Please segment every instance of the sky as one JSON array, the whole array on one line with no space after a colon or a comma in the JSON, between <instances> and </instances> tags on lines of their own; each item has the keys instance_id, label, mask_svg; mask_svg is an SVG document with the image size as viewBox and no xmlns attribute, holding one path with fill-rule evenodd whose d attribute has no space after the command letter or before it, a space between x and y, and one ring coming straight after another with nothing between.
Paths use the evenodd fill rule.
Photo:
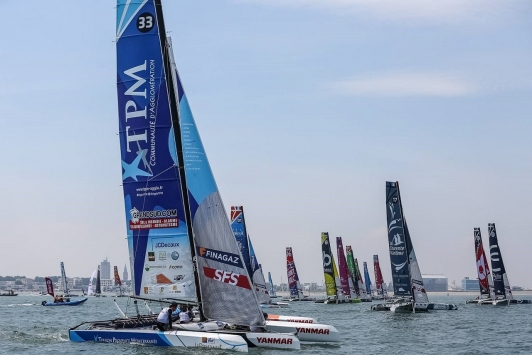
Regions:
<instances>
[{"instance_id":1,"label":"sky","mask_svg":"<svg viewBox=\"0 0 532 355\"><path fill-rule=\"evenodd\" d=\"M391 281L386 226L385 181L400 181L404 211L422 274L443 274L458 284L464 276L476 277L473 228L480 227L487 245L487 223L495 222L510 284L532 288L528 261L532 252L532 236L529 228L532 167L532 3L525 1L450 0L441 2L377 0L167 0L163 2L166 26L173 40L175 60L226 208L242 204L258 260L277 282L286 281L285 247L291 246L301 282L323 282L320 233L343 237L343 245L352 245L357 260L371 262L374 253L380 257L384 280ZM88 277L106 256L113 265L129 268L121 178L116 91L115 3L110 1L0 0L4 35L0 36L0 99L2 190L0 201L0 275L59 276L59 262L64 261L68 276Z\"/></svg>"}]
</instances>

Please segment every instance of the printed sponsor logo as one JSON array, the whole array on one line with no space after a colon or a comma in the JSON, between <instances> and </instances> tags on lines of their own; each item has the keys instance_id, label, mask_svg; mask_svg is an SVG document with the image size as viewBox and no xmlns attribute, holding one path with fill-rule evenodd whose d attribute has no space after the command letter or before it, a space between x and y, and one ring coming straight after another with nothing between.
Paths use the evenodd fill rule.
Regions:
<instances>
[{"instance_id":1,"label":"printed sponsor logo","mask_svg":"<svg viewBox=\"0 0 532 355\"><path fill-rule=\"evenodd\" d=\"M215 341L215 339L214 338L202 337L202 343L214 343ZM199 325L201 329L202 324L201 327L199 322L198 325L198 327Z\"/></svg>"},{"instance_id":2,"label":"printed sponsor logo","mask_svg":"<svg viewBox=\"0 0 532 355\"><path fill-rule=\"evenodd\" d=\"M149 294L149 288L147 287L143 287L144 294Z\"/></svg>"},{"instance_id":3,"label":"printed sponsor logo","mask_svg":"<svg viewBox=\"0 0 532 355\"><path fill-rule=\"evenodd\" d=\"M397 197L393 197L392 199L393 203L397 203L398 199Z\"/></svg>"},{"instance_id":4,"label":"printed sponsor logo","mask_svg":"<svg viewBox=\"0 0 532 355\"><path fill-rule=\"evenodd\" d=\"M178 260L179 256L179 253L177 251L173 251L171 254L172 261L173 260Z\"/></svg>"},{"instance_id":5,"label":"printed sponsor logo","mask_svg":"<svg viewBox=\"0 0 532 355\"><path fill-rule=\"evenodd\" d=\"M185 277L185 275L178 275L174 277L175 282L176 281L180 281L184 279Z\"/></svg>"},{"instance_id":6,"label":"printed sponsor logo","mask_svg":"<svg viewBox=\"0 0 532 355\"><path fill-rule=\"evenodd\" d=\"M296 329L298 333L317 334L321 334L326 335L330 334L330 330L329 329L311 328L302 328L296 327Z\"/></svg>"},{"instance_id":7,"label":"printed sponsor logo","mask_svg":"<svg viewBox=\"0 0 532 355\"><path fill-rule=\"evenodd\" d=\"M111 343L129 343L148 344L157 345L158 343L157 339L149 339L133 338L135 337L130 338L126 338L106 337L102 337L98 335L94 335L94 341L96 342Z\"/></svg>"},{"instance_id":8,"label":"printed sponsor logo","mask_svg":"<svg viewBox=\"0 0 532 355\"><path fill-rule=\"evenodd\" d=\"M242 268L242 263L239 255L234 254L215 250L202 247L197 247L197 251L200 256L207 259L221 262L229 265L236 266Z\"/></svg>"},{"instance_id":9,"label":"printed sponsor logo","mask_svg":"<svg viewBox=\"0 0 532 355\"><path fill-rule=\"evenodd\" d=\"M184 267L181 265L170 265L169 264L168 269L180 269Z\"/></svg>"},{"instance_id":10,"label":"printed sponsor logo","mask_svg":"<svg viewBox=\"0 0 532 355\"><path fill-rule=\"evenodd\" d=\"M167 260L167 253L164 251L160 252L158 254L158 259L163 261Z\"/></svg>"},{"instance_id":11,"label":"printed sponsor logo","mask_svg":"<svg viewBox=\"0 0 532 355\"><path fill-rule=\"evenodd\" d=\"M197 343L193 346L197 347L210 348L216 348L221 349L222 347L222 345L217 345L202 343Z\"/></svg>"},{"instance_id":12,"label":"printed sponsor logo","mask_svg":"<svg viewBox=\"0 0 532 355\"><path fill-rule=\"evenodd\" d=\"M261 337L257 337L257 340L259 344L266 344L264 343L271 344L293 344L293 342L291 338L271 338Z\"/></svg>"},{"instance_id":13,"label":"printed sponsor logo","mask_svg":"<svg viewBox=\"0 0 532 355\"><path fill-rule=\"evenodd\" d=\"M155 261L155 253L153 252L148 252L148 260L151 261Z\"/></svg>"},{"instance_id":14,"label":"printed sponsor logo","mask_svg":"<svg viewBox=\"0 0 532 355\"><path fill-rule=\"evenodd\" d=\"M167 265L150 265L146 264L145 267L145 271L149 271L151 269L166 269L167 267Z\"/></svg>"},{"instance_id":15,"label":"printed sponsor logo","mask_svg":"<svg viewBox=\"0 0 532 355\"><path fill-rule=\"evenodd\" d=\"M204 266L203 268L204 274L206 277L211 279L231 285L251 290L251 286L249 280L247 276L222 270L210 268Z\"/></svg>"},{"instance_id":16,"label":"printed sponsor logo","mask_svg":"<svg viewBox=\"0 0 532 355\"><path fill-rule=\"evenodd\" d=\"M323 263L324 267L326 267L330 265L331 265L331 256L325 253L325 251L322 252L323 256Z\"/></svg>"},{"instance_id":17,"label":"printed sponsor logo","mask_svg":"<svg viewBox=\"0 0 532 355\"><path fill-rule=\"evenodd\" d=\"M406 264L408 262L403 262L405 263L398 264L392 263L392 264L395 268L396 273L397 272L401 270Z\"/></svg>"},{"instance_id":18,"label":"printed sponsor logo","mask_svg":"<svg viewBox=\"0 0 532 355\"><path fill-rule=\"evenodd\" d=\"M138 211L136 208L130 209L131 219L131 220L136 223L141 219L164 218L171 217L177 217L177 209L164 210L146 211Z\"/></svg>"},{"instance_id":19,"label":"printed sponsor logo","mask_svg":"<svg viewBox=\"0 0 532 355\"><path fill-rule=\"evenodd\" d=\"M132 230L150 229L163 228L171 228L179 226L179 218L177 218L177 209L168 210L146 211L139 211L135 208L130 210L131 219L128 227ZM160 244L166 244L164 243L157 243Z\"/></svg>"},{"instance_id":20,"label":"printed sponsor logo","mask_svg":"<svg viewBox=\"0 0 532 355\"><path fill-rule=\"evenodd\" d=\"M287 320L282 320L285 321L299 323L313 323L313 320L311 319L285 319Z\"/></svg>"},{"instance_id":21,"label":"printed sponsor logo","mask_svg":"<svg viewBox=\"0 0 532 355\"><path fill-rule=\"evenodd\" d=\"M179 243L173 242L167 243L161 242L159 242L155 244L155 248L170 248L179 247L180 245Z\"/></svg>"},{"instance_id":22,"label":"printed sponsor logo","mask_svg":"<svg viewBox=\"0 0 532 355\"><path fill-rule=\"evenodd\" d=\"M393 237L390 243L390 246L398 246L402 244L404 244L404 240L401 240L401 234L397 233L393 236Z\"/></svg>"}]
</instances>

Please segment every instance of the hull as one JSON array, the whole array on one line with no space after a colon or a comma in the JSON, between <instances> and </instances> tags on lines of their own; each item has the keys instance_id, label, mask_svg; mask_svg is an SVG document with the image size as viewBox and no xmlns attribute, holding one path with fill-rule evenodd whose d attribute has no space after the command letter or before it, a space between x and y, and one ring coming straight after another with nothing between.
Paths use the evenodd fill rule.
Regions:
<instances>
[{"instance_id":1,"label":"hull","mask_svg":"<svg viewBox=\"0 0 532 355\"><path fill-rule=\"evenodd\" d=\"M86 297L81 299L67 302L58 302L58 303L43 301L42 304L44 306L75 306L83 304L86 300L87 302L87 298Z\"/></svg>"},{"instance_id":2,"label":"hull","mask_svg":"<svg viewBox=\"0 0 532 355\"><path fill-rule=\"evenodd\" d=\"M267 330L283 333L296 333L301 342L340 342L340 337L339 333L335 327L330 325L320 324L315 323L311 324L305 323L300 323L277 321L266 321L265 326Z\"/></svg>"},{"instance_id":3,"label":"hull","mask_svg":"<svg viewBox=\"0 0 532 355\"><path fill-rule=\"evenodd\" d=\"M404 302L400 301L395 303L390 304L390 311L396 313L413 313L414 311L414 306L415 308L415 312L428 312L429 308L429 304L423 303L415 303L415 307L411 302Z\"/></svg>"},{"instance_id":4,"label":"hull","mask_svg":"<svg viewBox=\"0 0 532 355\"><path fill-rule=\"evenodd\" d=\"M458 309L457 305L452 304L434 303L429 303L427 309L432 310L456 310Z\"/></svg>"},{"instance_id":5,"label":"hull","mask_svg":"<svg viewBox=\"0 0 532 355\"><path fill-rule=\"evenodd\" d=\"M492 303L495 306L506 306L510 304L509 300L507 299L499 299L497 300L493 300Z\"/></svg>"},{"instance_id":6,"label":"hull","mask_svg":"<svg viewBox=\"0 0 532 355\"><path fill-rule=\"evenodd\" d=\"M510 304L532 304L532 300L522 300L512 299L511 301L510 299Z\"/></svg>"},{"instance_id":7,"label":"hull","mask_svg":"<svg viewBox=\"0 0 532 355\"><path fill-rule=\"evenodd\" d=\"M230 334L211 333L187 331L160 331L145 329L125 329L109 330L101 329L81 330L71 329L69 332L69 339L74 342L83 342L90 341L104 343L127 344L136 344L158 346L183 347L200 348L212 348L237 351L242 352L248 352L248 344L244 338L238 335Z\"/></svg>"},{"instance_id":8,"label":"hull","mask_svg":"<svg viewBox=\"0 0 532 355\"><path fill-rule=\"evenodd\" d=\"M269 314L266 320L269 321L280 321L298 323L306 323L308 324L317 323L316 319L309 317L290 316L280 315L273 315Z\"/></svg>"},{"instance_id":9,"label":"hull","mask_svg":"<svg viewBox=\"0 0 532 355\"><path fill-rule=\"evenodd\" d=\"M269 304L260 304L261 308L289 308L289 304L285 302L273 302Z\"/></svg>"},{"instance_id":10,"label":"hull","mask_svg":"<svg viewBox=\"0 0 532 355\"><path fill-rule=\"evenodd\" d=\"M325 300L321 303L328 304L342 304L357 303L361 303L361 300L359 299L345 299L341 300L327 299L328 300Z\"/></svg>"},{"instance_id":11,"label":"hull","mask_svg":"<svg viewBox=\"0 0 532 355\"><path fill-rule=\"evenodd\" d=\"M18 296L18 294L14 293L16 294L0 294L0 296Z\"/></svg>"},{"instance_id":12,"label":"hull","mask_svg":"<svg viewBox=\"0 0 532 355\"><path fill-rule=\"evenodd\" d=\"M376 304L371 306L370 310L377 311L390 311L390 309L392 305L391 303L387 303L385 304Z\"/></svg>"}]
</instances>

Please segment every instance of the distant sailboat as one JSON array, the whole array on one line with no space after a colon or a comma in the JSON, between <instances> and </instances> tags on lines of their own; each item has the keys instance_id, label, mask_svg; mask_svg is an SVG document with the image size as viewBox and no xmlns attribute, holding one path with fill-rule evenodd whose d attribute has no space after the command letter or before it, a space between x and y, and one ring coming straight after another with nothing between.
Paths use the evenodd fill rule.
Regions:
<instances>
[{"instance_id":1,"label":"distant sailboat","mask_svg":"<svg viewBox=\"0 0 532 355\"><path fill-rule=\"evenodd\" d=\"M502 256L498 243L497 235L495 225L495 223L489 223L488 226L490 253L492 267L494 287L494 292L495 296L493 300L492 304L496 306L512 304L528 304L532 303L532 300L518 300L514 299L505 268Z\"/></svg>"},{"instance_id":2,"label":"distant sailboat","mask_svg":"<svg viewBox=\"0 0 532 355\"><path fill-rule=\"evenodd\" d=\"M350 275L352 286L352 290L362 302L372 302L372 298L367 293L358 268L358 261L354 258L353 253L351 246L346 246L347 260L348 268Z\"/></svg>"},{"instance_id":3,"label":"distant sailboat","mask_svg":"<svg viewBox=\"0 0 532 355\"><path fill-rule=\"evenodd\" d=\"M61 277L61 281L63 292L63 296L66 297L78 297L79 295L70 294L70 292L68 288L68 284L65 270L63 262L60 262Z\"/></svg>"},{"instance_id":4,"label":"distant sailboat","mask_svg":"<svg viewBox=\"0 0 532 355\"><path fill-rule=\"evenodd\" d=\"M125 297L125 296L122 290L122 283L120 278L119 275L117 266L114 266L114 279L115 287L118 287L117 294L115 297Z\"/></svg>"},{"instance_id":5,"label":"distant sailboat","mask_svg":"<svg viewBox=\"0 0 532 355\"><path fill-rule=\"evenodd\" d=\"M270 297L273 298L278 297L275 291L273 282L271 277L271 273L269 271L268 273L268 281L270 286L269 291Z\"/></svg>"},{"instance_id":6,"label":"distant sailboat","mask_svg":"<svg viewBox=\"0 0 532 355\"><path fill-rule=\"evenodd\" d=\"M372 310L383 310L388 309L393 312L413 312L428 311L429 309L438 310L446 310L457 309L457 305L447 304L430 303L426 292L407 224L404 215L400 194L398 182L386 182L386 203L388 234L389 251L392 275L392 279L394 287L395 301L390 304L381 304L372 307Z\"/></svg>"},{"instance_id":7,"label":"distant sailboat","mask_svg":"<svg viewBox=\"0 0 532 355\"><path fill-rule=\"evenodd\" d=\"M288 279L287 281L288 287L290 294L289 298L283 298L283 301L313 301L316 299L305 296L302 289L293 256L292 248L287 246L286 250L287 270L287 275Z\"/></svg>"},{"instance_id":8,"label":"distant sailboat","mask_svg":"<svg viewBox=\"0 0 532 355\"><path fill-rule=\"evenodd\" d=\"M387 293L385 287L379 262L378 255L374 255L373 258L374 263L375 285L376 295L371 297L374 299L384 299L387 297Z\"/></svg>"},{"instance_id":9,"label":"distant sailboat","mask_svg":"<svg viewBox=\"0 0 532 355\"><path fill-rule=\"evenodd\" d=\"M94 285L94 280L97 275L97 270L95 269L92 274L89 281L89 284L87 292L87 296L94 296L95 294L94 289L95 283Z\"/></svg>"},{"instance_id":10,"label":"distant sailboat","mask_svg":"<svg viewBox=\"0 0 532 355\"><path fill-rule=\"evenodd\" d=\"M100 270L100 266L98 266L97 271L96 286L94 294L95 297L102 297L101 284L101 280L100 276L101 276Z\"/></svg>"},{"instance_id":11,"label":"distant sailboat","mask_svg":"<svg viewBox=\"0 0 532 355\"><path fill-rule=\"evenodd\" d=\"M371 295L372 293L372 285L368 269L367 264L366 262L363 262L364 275L366 290L367 293Z\"/></svg>"},{"instance_id":12,"label":"distant sailboat","mask_svg":"<svg viewBox=\"0 0 532 355\"><path fill-rule=\"evenodd\" d=\"M474 232L475 254L477 269L480 292L480 296L473 300L467 300L466 303L474 303L484 305L488 304L492 304L494 297L494 289L492 277L487 259L484 251L480 228L474 228Z\"/></svg>"},{"instance_id":13,"label":"distant sailboat","mask_svg":"<svg viewBox=\"0 0 532 355\"><path fill-rule=\"evenodd\" d=\"M327 299L315 301L317 303L332 304L360 302L358 299L351 300L349 285L347 275L347 265L345 265L344 278L342 281L337 269L334 257L332 253L329 236L327 232L323 232L321 235L322 259L323 265ZM340 240L340 245L342 249L342 255L343 253L343 246L341 246L341 238Z\"/></svg>"},{"instance_id":14,"label":"distant sailboat","mask_svg":"<svg viewBox=\"0 0 532 355\"><path fill-rule=\"evenodd\" d=\"M56 296L54 292L54 288L52 280L46 276L45 280L47 289L47 294L55 298L52 302L50 302L45 300L41 302L42 306L75 306L80 305L87 301L87 297L82 298L73 300L66 296ZM60 264L63 266L63 263Z\"/></svg>"}]
</instances>

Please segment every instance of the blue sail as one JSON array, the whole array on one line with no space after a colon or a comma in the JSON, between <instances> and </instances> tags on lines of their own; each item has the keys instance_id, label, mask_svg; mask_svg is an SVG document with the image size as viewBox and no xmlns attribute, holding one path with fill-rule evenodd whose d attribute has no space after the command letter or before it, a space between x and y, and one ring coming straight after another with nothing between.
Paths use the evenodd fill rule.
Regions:
<instances>
[{"instance_id":1,"label":"blue sail","mask_svg":"<svg viewBox=\"0 0 532 355\"><path fill-rule=\"evenodd\" d=\"M368 295L371 295L371 282L368 270L367 263L365 262L363 262L364 273L366 292L367 290Z\"/></svg>"},{"instance_id":2,"label":"blue sail","mask_svg":"<svg viewBox=\"0 0 532 355\"><path fill-rule=\"evenodd\" d=\"M158 12L153 0L117 0L117 28L116 32L118 109L123 188L126 217L126 224L134 294L159 298L166 297L195 298L196 294L190 245L185 216L185 208L179 171L175 162L176 146L173 136L173 122L178 118L172 116L168 90L171 83L167 83L163 52L167 47L163 42L157 20Z\"/></svg>"},{"instance_id":3,"label":"blue sail","mask_svg":"<svg viewBox=\"0 0 532 355\"><path fill-rule=\"evenodd\" d=\"M233 232L235 238L238 244L244 265L248 271L248 275L253 275L253 271L250 256L250 245L248 242L247 232L246 230L244 214L242 206L231 206L231 213L230 217L231 221L231 225Z\"/></svg>"},{"instance_id":4,"label":"blue sail","mask_svg":"<svg viewBox=\"0 0 532 355\"><path fill-rule=\"evenodd\" d=\"M269 289L270 295L270 296L275 297L276 295L276 291L275 293L273 282L271 276L271 274L272 273L268 272L268 281L270 285L270 291Z\"/></svg>"}]
</instances>

